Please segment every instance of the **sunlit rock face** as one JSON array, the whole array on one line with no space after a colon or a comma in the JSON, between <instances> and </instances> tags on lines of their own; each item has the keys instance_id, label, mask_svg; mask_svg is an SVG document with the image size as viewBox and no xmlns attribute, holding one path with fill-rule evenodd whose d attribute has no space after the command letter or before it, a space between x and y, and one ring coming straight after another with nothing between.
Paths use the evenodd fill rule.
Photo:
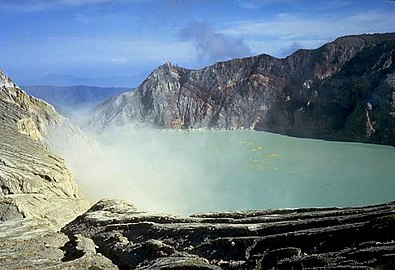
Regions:
<instances>
[{"instance_id":1,"label":"sunlit rock face","mask_svg":"<svg viewBox=\"0 0 395 270\"><path fill-rule=\"evenodd\" d=\"M110 260L97 253L93 241L82 236L69 237L57 231L65 224L90 207L88 201L80 196L74 179L64 160L51 150L62 151L73 143L86 139L81 132L70 124L68 120L59 115L51 105L28 95L12 82L12 80L0 72L0 269L118 269Z\"/></svg>"},{"instance_id":2,"label":"sunlit rock face","mask_svg":"<svg viewBox=\"0 0 395 270\"><path fill-rule=\"evenodd\" d=\"M371 142L395 145L395 135L394 110L390 103L394 91L392 75L395 68L394 60L395 34L376 34L341 37L315 50L300 50L284 59L263 55L217 63L211 66L198 70L190 70L167 63L154 70L135 92L128 92L112 98L99 106L90 120L89 125L99 131L111 125L142 124L168 128L194 129L202 128L241 129L257 129L304 137ZM367 102L371 104L368 109Z\"/></svg>"},{"instance_id":3,"label":"sunlit rock face","mask_svg":"<svg viewBox=\"0 0 395 270\"><path fill-rule=\"evenodd\" d=\"M58 149L67 142L60 137L55 142L51 139L58 134L70 138L67 140L79 140L82 133L56 112L52 106L25 93L6 76L0 72L0 208L0 220L3 221L21 218L32 217L49 220L60 224L73 218L76 214L80 213L88 207L88 203L79 197L78 190L70 171L65 164L64 160L49 150L48 147Z\"/></svg>"}]
</instances>

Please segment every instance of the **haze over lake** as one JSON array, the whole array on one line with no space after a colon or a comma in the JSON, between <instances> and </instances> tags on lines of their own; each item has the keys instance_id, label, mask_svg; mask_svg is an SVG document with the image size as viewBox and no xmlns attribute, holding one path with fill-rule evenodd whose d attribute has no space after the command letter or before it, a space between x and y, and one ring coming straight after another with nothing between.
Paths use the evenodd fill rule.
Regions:
<instances>
[{"instance_id":1,"label":"haze over lake","mask_svg":"<svg viewBox=\"0 0 395 270\"><path fill-rule=\"evenodd\" d=\"M81 180L80 188L94 200L104 196L125 199L147 210L185 214L209 211L279 208L290 207L357 206L391 201L395 199L395 183L393 179L395 172L395 149L390 146L337 142L295 138L263 132L247 131L206 131L134 130L124 129L106 133L96 137L105 156L106 160L104 165L79 163L80 168L74 168L75 176L96 180L94 186Z\"/></svg>"}]
</instances>

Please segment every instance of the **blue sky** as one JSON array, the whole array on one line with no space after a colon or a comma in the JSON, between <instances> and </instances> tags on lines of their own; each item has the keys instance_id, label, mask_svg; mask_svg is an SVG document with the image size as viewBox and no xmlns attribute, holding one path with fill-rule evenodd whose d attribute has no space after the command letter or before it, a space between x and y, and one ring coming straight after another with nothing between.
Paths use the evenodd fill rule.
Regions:
<instances>
[{"instance_id":1,"label":"blue sky","mask_svg":"<svg viewBox=\"0 0 395 270\"><path fill-rule=\"evenodd\" d=\"M36 78L51 74L63 74L79 77L97 79L98 84L114 78L129 78L127 87L138 85L144 77L157 66L168 61L189 68L199 68L217 61L265 53L279 57L284 57L299 48L315 48L339 36L372 32L395 32L395 1L375 0L196 0L0 0L0 67L18 83L24 84Z\"/></svg>"}]
</instances>

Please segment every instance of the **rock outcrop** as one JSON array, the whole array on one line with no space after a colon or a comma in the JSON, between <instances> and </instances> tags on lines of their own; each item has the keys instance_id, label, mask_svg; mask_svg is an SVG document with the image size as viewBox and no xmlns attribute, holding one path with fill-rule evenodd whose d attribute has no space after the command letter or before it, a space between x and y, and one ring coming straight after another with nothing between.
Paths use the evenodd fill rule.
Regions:
<instances>
[{"instance_id":1,"label":"rock outcrop","mask_svg":"<svg viewBox=\"0 0 395 270\"><path fill-rule=\"evenodd\" d=\"M71 237L79 235L92 239L98 247L98 251L110 259L121 269L290 269L393 269L395 265L395 203L355 208L331 208L289 209L198 214L187 218L168 215L156 215L137 210L134 206L124 201L110 200L101 200L88 211L63 228L62 231Z\"/></svg>"},{"instance_id":2,"label":"rock outcrop","mask_svg":"<svg viewBox=\"0 0 395 270\"><path fill-rule=\"evenodd\" d=\"M58 231L62 226L89 208L89 202L80 196L74 179L64 160L48 149L60 150L71 142L75 142L85 139L81 131L71 125L68 120L59 115L51 105L28 95L12 82L10 78L0 72L0 226L0 269L118 269L110 260L97 253L92 240L79 236L71 238ZM68 259L78 253L78 259L73 260ZM62 134L61 138L56 138L57 134ZM63 141L66 135L69 141ZM54 137L60 143L54 143Z\"/></svg>"},{"instance_id":3,"label":"rock outcrop","mask_svg":"<svg viewBox=\"0 0 395 270\"><path fill-rule=\"evenodd\" d=\"M79 130L75 128L64 118L57 113L51 105L27 95L6 76L0 72L0 197L0 221L24 217L47 218L59 223L69 220L88 207L88 203L79 197L76 185L69 170L65 164L64 160L48 150L48 146L57 150L67 141L63 139L67 136L68 140L79 140L81 135ZM56 140L56 144L54 138L61 134Z\"/></svg>"},{"instance_id":4,"label":"rock outcrop","mask_svg":"<svg viewBox=\"0 0 395 270\"><path fill-rule=\"evenodd\" d=\"M55 270L64 269L69 269L112 270L119 269L109 259L96 252L96 247L92 240L79 236L71 239L64 234L54 230L52 223L48 223L46 220L33 218L26 218L4 222L0 222L0 270L21 269L35 269L39 270L44 269L51 269ZM77 258L74 254L78 254Z\"/></svg>"},{"instance_id":5,"label":"rock outcrop","mask_svg":"<svg viewBox=\"0 0 395 270\"><path fill-rule=\"evenodd\" d=\"M284 59L263 55L217 63L200 70L190 70L167 63L157 68L140 86L137 91L125 93L112 98L99 106L89 122L90 127L100 131L111 125L146 124L158 127L191 129L204 128L239 129L250 129L263 130L296 136L380 143L395 145L395 110L393 96L395 90L393 82L395 71L395 34L374 34L342 37L315 50L300 50Z\"/></svg>"}]
</instances>

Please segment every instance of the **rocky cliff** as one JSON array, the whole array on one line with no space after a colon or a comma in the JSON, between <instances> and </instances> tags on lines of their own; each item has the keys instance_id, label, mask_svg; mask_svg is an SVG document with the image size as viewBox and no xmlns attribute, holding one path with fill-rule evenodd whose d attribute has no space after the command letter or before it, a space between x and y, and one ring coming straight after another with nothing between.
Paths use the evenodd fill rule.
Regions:
<instances>
[{"instance_id":1,"label":"rocky cliff","mask_svg":"<svg viewBox=\"0 0 395 270\"><path fill-rule=\"evenodd\" d=\"M211 66L198 70L190 70L167 63L155 69L135 92L128 92L112 98L99 106L88 124L99 132L110 125L147 124L158 127L192 129L201 128L250 129L263 130L296 136L381 143L395 145L395 105L394 70L395 34L375 34L341 37L315 50L300 50L284 59L263 55L217 63Z\"/></svg>"},{"instance_id":2,"label":"rocky cliff","mask_svg":"<svg viewBox=\"0 0 395 270\"><path fill-rule=\"evenodd\" d=\"M0 72L0 118L1 122L0 133L0 195L1 203L0 220L6 220L18 217L32 217L52 219L58 221L65 221L84 210L88 206L87 202L79 198L77 187L68 168L65 164L64 160L48 150L48 147L59 149L64 145L63 137L68 137L68 140L79 140L81 135L79 130L75 128L64 118L57 113L51 105L28 95L12 82L10 78ZM52 139L58 134L63 134L56 141ZM68 209L64 209L65 204L69 205Z\"/></svg>"},{"instance_id":3,"label":"rocky cliff","mask_svg":"<svg viewBox=\"0 0 395 270\"><path fill-rule=\"evenodd\" d=\"M108 259L96 254L95 247L92 241L80 239L81 243L76 248L87 251L88 255L72 262L63 262L64 254L62 249L70 240L65 234L57 232L65 223L70 221L89 207L89 202L80 196L74 179L64 160L48 148L60 150L67 146L69 142L75 142L84 139L82 133L56 112L52 106L42 101L28 95L12 82L12 80L0 72L0 269L87 269L93 265L101 266L105 269L117 269ZM55 144L53 139L62 133ZM67 136L69 141L60 141Z\"/></svg>"}]
</instances>

